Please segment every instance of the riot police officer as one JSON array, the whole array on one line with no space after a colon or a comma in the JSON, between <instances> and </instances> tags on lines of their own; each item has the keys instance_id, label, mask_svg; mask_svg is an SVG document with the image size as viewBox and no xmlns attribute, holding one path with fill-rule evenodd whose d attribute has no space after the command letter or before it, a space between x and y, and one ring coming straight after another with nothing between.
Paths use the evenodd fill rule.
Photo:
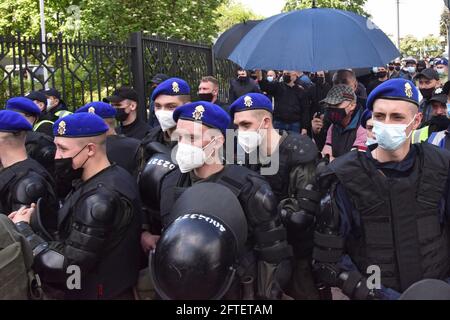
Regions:
<instances>
[{"instance_id":1,"label":"riot police officer","mask_svg":"<svg viewBox=\"0 0 450 320\"><path fill-rule=\"evenodd\" d=\"M53 240L47 241L38 236L28 223L34 212L34 208L22 209L9 215L17 228L28 240L33 250L34 258L34 269L39 275L49 295L69 299L96 299L133 298L132 289L138 277L139 249L140 203L136 183L129 173L119 166L110 164L106 154L106 134L108 127L99 116L89 113L79 113L70 115L57 121L54 126L55 143L57 147L56 160L56 179L60 185L71 184L73 188L58 212L58 234ZM65 284L73 269L68 269L69 266L77 266L80 283L79 287L70 287Z\"/></svg>"},{"instance_id":2,"label":"riot police officer","mask_svg":"<svg viewBox=\"0 0 450 320\"><path fill-rule=\"evenodd\" d=\"M221 107L208 102L201 101L180 106L174 111L173 118L177 123L176 135L178 136L178 144L176 148L176 159L179 170L174 170L162 179L160 209L163 231L171 221L170 217L175 202L183 192L195 184L210 182L224 185L236 195L245 214L248 226L249 236L246 245L246 251L240 256L239 279L241 280L248 276L255 279L253 290L257 298L279 299L290 276L290 259L292 255L291 247L287 243L285 229L276 210L276 203L275 198L270 187L261 176L246 168L234 165L223 165L221 150L225 140L225 133L230 123L230 117ZM223 298L238 299L242 297L240 284L237 280ZM221 198L221 193L216 195Z\"/></svg>"},{"instance_id":3,"label":"riot police officer","mask_svg":"<svg viewBox=\"0 0 450 320\"><path fill-rule=\"evenodd\" d=\"M33 131L27 131L25 143L28 156L40 163L48 172L52 174L54 169L54 156L56 151L56 147L53 142L53 138L41 132ZM41 111L31 100L21 97L15 97L8 100L5 109L20 113L33 125L38 121Z\"/></svg>"},{"instance_id":4,"label":"riot police officer","mask_svg":"<svg viewBox=\"0 0 450 320\"><path fill-rule=\"evenodd\" d=\"M424 143L411 145L411 133L421 124L422 114L418 112L419 102L418 90L411 81L399 78L386 81L371 92L366 105L373 113L373 131L378 145L372 151L364 152L355 150L333 161L320 177L320 183L325 193L321 203L321 210L315 235L314 266L318 281L324 285L342 288L344 294L353 299L395 299L412 284L423 279L446 279L450 276L449 238L449 153L430 144ZM371 285L366 272L374 273L381 281L381 290Z\"/></svg>"},{"instance_id":5,"label":"riot police officer","mask_svg":"<svg viewBox=\"0 0 450 320\"><path fill-rule=\"evenodd\" d=\"M177 78L169 78L159 84L153 92L151 99L154 104L154 111L160 125L153 128L142 141L143 156L145 164L139 176L139 185L144 207L143 231L141 237L141 242L144 252L154 249L160 234L161 227L159 211L160 190L158 184L154 190L155 186L154 182L161 179L176 168L176 164L171 158L171 150L176 144L176 140L170 138L175 129L176 123L173 119L173 113L176 108L190 102L190 88L185 80Z\"/></svg>"},{"instance_id":6,"label":"riot police officer","mask_svg":"<svg viewBox=\"0 0 450 320\"><path fill-rule=\"evenodd\" d=\"M0 111L0 160L1 164L0 177L0 213L7 214L12 211L17 210L23 206L27 206L37 202L40 198L44 203L47 211L41 222L51 229L55 227L56 221L56 198L54 190L54 181L48 172L38 163L34 160L28 157L25 148L25 139L26 133L32 129L30 123L19 113L8 110Z\"/></svg>"},{"instance_id":7,"label":"riot police officer","mask_svg":"<svg viewBox=\"0 0 450 320\"><path fill-rule=\"evenodd\" d=\"M182 79L176 78L169 78L159 84L153 92L151 99L154 103L154 109L155 115L159 122L159 126L154 127L141 142L144 148L144 156L146 161L152 156L153 151L149 143L156 142L171 148L175 145L171 138L171 135L175 129L176 125L172 117L174 109L191 101L190 92L190 88L187 82Z\"/></svg>"},{"instance_id":8,"label":"riot police officer","mask_svg":"<svg viewBox=\"0 0 450 320\"><path fill-rule=\"evenodd\" d=\"M290 295L297 299L317 299L318 295L314 283L310 265L313 243L314 220L320 197L315 181L315 174L318 157L318 149L308 136L290 131L280 131L273 129L272 116L273 109L271 101L264 95L257 93L250 93L237 99L230 107L230 113L238 130L238 147L245 151L245 163L249 168L262 174L269 183L279 203L278 208L283 219L287 230L288 241L294 250L295 261L290 291Z\"/></svg>"},{"instance_id":9,"label":"riot police officer","mask_svg":"<svg viewBox=\"0 0 450 320\"><path fill-rule=\"evenodd\" d=\"M132 176L137 177L138 171L141 161L141 154L140 141L136 139L127 137L123 135L118 135L115 130L115 121L116 109L104 102L91 102L78 109L75 113L86 112L93 113L104 119L105 123L108 127L106 143L106 150L108 158L111 162L117 164L128 171Z\"/></svg>"}]
</instances>

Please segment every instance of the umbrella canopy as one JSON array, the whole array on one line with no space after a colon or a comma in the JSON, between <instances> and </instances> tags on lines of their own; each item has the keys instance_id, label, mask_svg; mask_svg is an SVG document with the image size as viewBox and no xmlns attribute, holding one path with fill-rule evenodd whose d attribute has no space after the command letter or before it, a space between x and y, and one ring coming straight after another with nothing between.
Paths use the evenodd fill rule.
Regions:
<instances>
[{"instance_id":1,"label":"umbrella canopy","mask_svg":"<svg viewBox=\"0 0 450 320\"><path fill-rule=\"evenodd\" d=\"M213 46L213 50L216 57L221 58L227 59L236 46L248 32L256 26L262 20L250 20L245 22L237 24L232 27L223 33L222 33Z\"/></svg>"},{"instance_id":2,"label":"umbrella canopy","mask_svg":"<svg viewBox=\"0 0 450 320\"><path fill-rule=\"evenodd\" d=\"M364 68L384 65L400 55L399 51L388 37L374 24L366 18L352 12L333 9L315 8L279 14L262 21L251 30L247 34L236 47L228 58L246 69L266 69L314 71L327 70L336 70L346 68Z\"/></svg>"}]
</instances>

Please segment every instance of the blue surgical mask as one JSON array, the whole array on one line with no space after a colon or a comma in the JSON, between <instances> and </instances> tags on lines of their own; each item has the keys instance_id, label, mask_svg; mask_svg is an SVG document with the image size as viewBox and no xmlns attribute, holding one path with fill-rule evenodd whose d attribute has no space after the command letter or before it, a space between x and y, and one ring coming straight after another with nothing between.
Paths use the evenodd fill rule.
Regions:
<instances>
[{"instance_id":1,"label":"blue surgical mask","mask_svg":"<svg viewBox=\"0 0 450 320\"><path fill-rule=\"evenodd\" d=\"M450 103L447 103L447 115L450 119Z\"/></svg>"},{"instance_id":2,"label":"blue surgical mask","mask_svg":"<svg viewBox=\"0 0 450 320\"><path fill-rule=\"evenodd\" d=\"M267 78L268 83L269 82L273 82L274 78L275 77L269 76Z\"/></svg>"},{"instance_id":3,"label":"blue surgical mask","mask_svg":"<svg viewBox=\"0 0 450 320\"><path fill-rule=\"evenodd\" d=\"M412 74L416 72L416 67L407 67L408 72Z\"/></svg>"},{"instance_id":4,"label":"blue surgical mask","mask_svg":"<svg viewBox=\"0 0 450 320\"><path fill-rule=\"evenodd\" d=\"M412 121L408 124L385 124L379 121L373 120L373 132L376 137L377 142L380 147L385 150L390 151L394 151L398 149L412 134L412 129L408 136L406 136L406 129L415 121L415 116Z\"/></svg>"}]
</instances>

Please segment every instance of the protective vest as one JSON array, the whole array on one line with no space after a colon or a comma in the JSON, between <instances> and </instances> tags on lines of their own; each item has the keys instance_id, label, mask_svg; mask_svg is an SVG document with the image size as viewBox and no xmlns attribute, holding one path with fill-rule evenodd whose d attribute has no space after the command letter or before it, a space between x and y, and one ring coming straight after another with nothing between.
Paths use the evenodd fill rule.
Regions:
<instances>
[{"instance_id":1,"label":"protective vest","mask_svg":"<svg viewBox=\"0 0 450 320\"><path fill-rule=\"evenodd\" d=\"M347 239L347 249L350 256L361 272L366 272L368 266L375 265L381 267L381 284L402 292L412 284L424 278L442 279L447 277L449 272L449 250L448 225L442 225L440 221L440 205L446 189L449 166L448 154L428 144L417 144L418 155L411 173L405 177L387 177L377 170L373 162L360 152L354 151L343 157L336 163L329 165L344 187L360 217L360 227L354 226L351 234Z\"/></svg>"}]
</instances>

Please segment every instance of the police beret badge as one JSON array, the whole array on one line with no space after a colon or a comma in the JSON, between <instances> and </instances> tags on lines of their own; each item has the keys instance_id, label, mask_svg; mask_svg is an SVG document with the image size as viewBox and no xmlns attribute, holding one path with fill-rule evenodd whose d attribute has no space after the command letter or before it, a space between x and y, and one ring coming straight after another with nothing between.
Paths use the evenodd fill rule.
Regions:
<instances>
[{"instance_id":1,"label":"police beret badge","mask_svg":"<svg viewBox=\"0 0 450 320\"><path fill-rule=\"evenodd\" d=\"M58 129L58 134L60 135L64 135L66 132L66 123L63 121L62 120L59 124Z\"/></svg>"},{"instance_id":2,"label":"police beret badge","mask_svg":"<svg viewBox=\"0 0 450 320\"><path fill-rule=\"evenodd\" d=\"M89 107L88 112L94 114L95 114L95 108L93 107Z\"/></svg>"},{"instance_id":3,"label":"police beret badge","mask_svg":"<svg viewBox=\"0 0 450 320\"><path fill-rule=\"evenodd\" d=\"M413 95L412 88L410 84L409 83L405 83L405 95L409 98L411 98Z\"/></svg>"},{"instance_id":4,"label":"police beret badge","mask_svg":"<svg viewBox=\"0 0 450 320\"><path fill-rule=\"evenodd\" d=\"M244 99L244 105L249 108L253 105L253 102L251 97L249 96L245 96Z\"/></svg>"},{"instance_id":5,"label":"police beret badge","mask_svg":"<svg viewBox=\"0 0 450 320\"><path fill-rule=\"evenodd\" d=\"M173 82L172 85L172 90L174 93L178 93L180 90L179 86L177 82Z\"/></svg>"},{"instance_id":6,"label":"police beret badge","mask_svg":"<svg viewBox=\"0 0 450 320\"><path fill-rule=\"evenodd\" d=\"M203 116L203 114L205 110L203 106L201 105L200 105L196 107L194 113L193 111L192 115L195 120L201 120Z\"/></svg>"}]
</instances>

